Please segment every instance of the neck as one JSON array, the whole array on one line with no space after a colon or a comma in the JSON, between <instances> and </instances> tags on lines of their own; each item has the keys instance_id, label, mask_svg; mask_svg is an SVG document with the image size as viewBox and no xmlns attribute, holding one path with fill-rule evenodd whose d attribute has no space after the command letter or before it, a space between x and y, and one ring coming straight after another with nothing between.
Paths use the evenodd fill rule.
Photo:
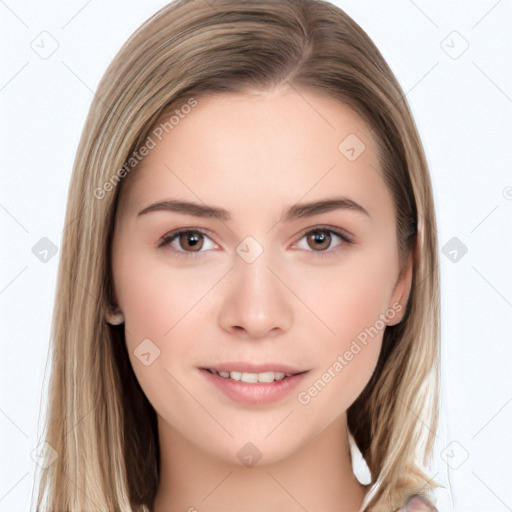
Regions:
<instances>
[{"instance_id":1,"label":"neck","mask_svg":"<svg viewBox=\"0 0 512 512\"><path fill-rule=\"evenodd\" d=\"M359 511L367 490L366 486L361 485L353 473L345 415L341 415L308 444L291 456L271 464L257 464L251 467L231 464L213 457L191 444L158 416L158 426L160 449L160 481L154 504L154 512L194 511L253 512L264 510L271 512L302 512L306 510L316 510L354 512Z\"/></svg>"}]
</instances>

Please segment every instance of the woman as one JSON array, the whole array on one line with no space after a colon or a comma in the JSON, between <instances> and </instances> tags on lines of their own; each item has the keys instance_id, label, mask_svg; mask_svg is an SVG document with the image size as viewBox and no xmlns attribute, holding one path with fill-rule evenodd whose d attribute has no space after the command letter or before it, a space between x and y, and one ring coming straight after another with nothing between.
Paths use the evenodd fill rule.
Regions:
<instances>
[{"instance_id":1,"label":"woman","mask_svg":"<svg viewBox=\"0 0 512 512\"><path fill-rule=\"evenodd\" d=\"M135 32L117 55L100 83L81 139L70 186L53 327L53 361L45 440L54 460L42 472L37 510L224 510L348 510L359 511L436 510L427 503L437 485L424 468L431 456L437 420L439 305L437 245L431 185L423 149L403 92L381 55L364 31L340 9L318 0L181 0L164 7ZM372 482L363 485L353 474L350 442L354 441L368 465Z\"/></svg>"}]
</instances>

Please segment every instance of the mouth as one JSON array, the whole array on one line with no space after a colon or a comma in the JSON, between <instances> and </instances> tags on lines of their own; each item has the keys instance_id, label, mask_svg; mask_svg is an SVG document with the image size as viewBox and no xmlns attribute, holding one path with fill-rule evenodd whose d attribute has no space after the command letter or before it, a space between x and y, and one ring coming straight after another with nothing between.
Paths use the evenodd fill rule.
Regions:
<instances>
[{"instance_id":1,"label":"mouth","mask_svg":"<svg viewBox=\"0 0 512 512\"><path fill-rule=\"evenodd\" d=\"M309 370L302 371L287 365L276 364L258 365L250 363L226 363L213 368L203 367L199 369L209 383L219 390L225 396L232 401L249 405L266 404L280 401L292 393L302 381Z\"/></svg>"},{"instance_id":2,"label":"mouth","mask_svg":"<svg viewBox=\"0 0 512 512\"><path fill-rule=\"evenodd\" d=\"M291 373L267 371L257 373L243 372L235 370L229 371L218 371L214 369L206 368L206 370L215 375L218 375L223 378L248 383L271 383L275 381L280 381L284 379L304 372Z\"/></svg>"}]
</instances>

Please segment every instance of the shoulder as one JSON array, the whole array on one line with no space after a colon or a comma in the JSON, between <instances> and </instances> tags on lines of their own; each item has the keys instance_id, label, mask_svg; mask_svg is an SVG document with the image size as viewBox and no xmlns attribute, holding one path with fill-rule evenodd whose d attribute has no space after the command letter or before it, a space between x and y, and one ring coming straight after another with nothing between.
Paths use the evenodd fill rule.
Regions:
<instances>
[{"instance_id":1,"label":"shoulder","mask_svg":"<svg viewBox=\"0 0 512 512\"><path fill-rule=\"evenodd\" d=\"M418 494L414 494L409 497L404 504L400 509L399 512L438 512L436 508L428 502L426 498Z\"/></svg>"}]
</instances>

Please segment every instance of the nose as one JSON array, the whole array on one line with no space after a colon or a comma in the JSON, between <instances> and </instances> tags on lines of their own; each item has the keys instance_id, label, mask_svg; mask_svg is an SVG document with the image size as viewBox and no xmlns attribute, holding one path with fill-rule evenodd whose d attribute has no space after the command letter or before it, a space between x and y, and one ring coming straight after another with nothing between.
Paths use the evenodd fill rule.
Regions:
<instances>
[{"instance_id":1,"label":"nose","mask_svg":"<svg viewBox=\"0 0 512 512\"><path fill-rule=\"evenodd\" d=\"M235 258L234 266L225 282L218 315L218 321L221 328L231 334L247 338L259 338L275 336L290 329L294 319L293 302L293 295L280 278L279 268L268 259L265 252L254 261L249 264L240 257Z\"/></svg>"}]
</instances>

